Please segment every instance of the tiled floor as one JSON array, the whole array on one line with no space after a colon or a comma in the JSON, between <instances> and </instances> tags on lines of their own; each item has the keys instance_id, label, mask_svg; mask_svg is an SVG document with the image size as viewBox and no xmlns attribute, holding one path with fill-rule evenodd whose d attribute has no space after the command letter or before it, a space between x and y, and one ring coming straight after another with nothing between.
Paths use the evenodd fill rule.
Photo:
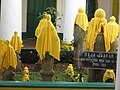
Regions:
<instances>
[{"instance_id":1,"label":"tiled floor","mask_svg":"<svg viewBox=\"0 0 120 90\"><path fill-rule=\"evenodd\" d=\"M27 39L23 40L23 43L24 47L22 48L35 48L36 40L34 39Z\"/></svg>"}]
</instances>

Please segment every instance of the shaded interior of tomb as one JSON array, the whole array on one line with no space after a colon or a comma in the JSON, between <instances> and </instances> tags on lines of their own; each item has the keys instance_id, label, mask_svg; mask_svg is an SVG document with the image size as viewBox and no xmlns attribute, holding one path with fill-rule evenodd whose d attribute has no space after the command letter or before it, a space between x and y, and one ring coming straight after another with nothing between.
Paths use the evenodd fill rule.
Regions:
<instances>
[{"instance_id":1,"label":"shaded interior of tomb","mask_svg":"<svg viewBox=\"0 0 120 90\"><path fill-rule=\"evenodd\" d=\"M26 39L24 40L23 41L24 46L21 50L21 55L20 53L22 63L36 63L39 59L38 54L37 56L37 51L35 49L36 40L34 39Z\"/></svg>"},{"instance_id":2,"label":"shaded interior of tomb","mask_svg":"<svg viewBox=\"0 0 120 90\"><path fill-rule=\"evenodd\" d=\"M20 53L21 59L19 59L23 62L21 63L26 63L31 64L32 63L33 64L37 62L38 62L39 58L37 51L35 50L36 40L37 39L24 39L23 42L24 46L21 50L21 55ZM63 62L73 63L73 51L69 51L62 49L61 48L60 57L60 62L65 63ZM55 64L56 63L59 61L55 60Z\"/></svg>"}]
</instances>

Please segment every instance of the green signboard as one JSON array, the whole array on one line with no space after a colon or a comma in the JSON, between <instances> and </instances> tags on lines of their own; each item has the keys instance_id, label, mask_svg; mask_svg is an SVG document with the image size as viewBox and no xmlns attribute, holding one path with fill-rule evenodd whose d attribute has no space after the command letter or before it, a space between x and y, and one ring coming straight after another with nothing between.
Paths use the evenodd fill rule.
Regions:
<instances>
[{"instance_id":1,"label":"green signboard","mask_svg":"<svg viewBox=\"0 0 120 90\"><path fill-rule=\"evenodd\" d=\"M117 57L117 53L113 52L97 52L93 51L95 52L83 51L85 52L80 52L80 60L81 64L80 62L80 67L86 68L101 69L116 69L116 63Z\"/></svg>"}]
</instances>

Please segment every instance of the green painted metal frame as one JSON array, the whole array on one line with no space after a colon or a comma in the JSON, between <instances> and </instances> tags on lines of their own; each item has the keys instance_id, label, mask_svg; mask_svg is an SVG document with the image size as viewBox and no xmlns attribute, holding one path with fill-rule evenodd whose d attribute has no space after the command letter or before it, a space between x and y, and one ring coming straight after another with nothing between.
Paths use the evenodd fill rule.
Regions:
<instances>
[{"instance_id":1,"label":"green painted metal frame","mask_svg":"<svg viewBox=\"0 0 120 90\"><path fill-rule=\"evenodd\" d=\"M89 88L104 89L114 89L115 88L115 84L113 83L104 83L90 82L29 82L15 81L0 81L0 87L14 87L21 88L19 87L32 88Z\"/></svg>"},{"instance_id":2,"label":"green painted metal frame","mask_svg":"<svg viewBox=\"0 0 120 90\"><path fill-rule=\"evenodd\" d=\"M96 0L86 0L86 12L88 16L88 20L90 21L92 17L93 18L94 17L94 13L96 9Z\"/></svg>"},{"instance_id":3,"label":"green painted metal frame","mask_svg":"<svg viewBox=\"0 0 120 90\"><path fill-rule=\"evenodd\" d=\"M27 32L22 32L22 38L23 40L27 38Z\"/></svg>"}]
</instances>

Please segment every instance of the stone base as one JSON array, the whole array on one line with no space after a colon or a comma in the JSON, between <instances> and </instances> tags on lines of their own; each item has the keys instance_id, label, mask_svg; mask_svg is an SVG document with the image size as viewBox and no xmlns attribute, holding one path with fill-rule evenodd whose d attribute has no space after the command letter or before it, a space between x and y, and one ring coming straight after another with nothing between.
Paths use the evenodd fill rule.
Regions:
<instances>
[{"instance_id":1,"label":"stone base","mask_svg":"<svg viewBox=\"0 0 120 90\"><path fill-rule=\"evenodd\" d=\"M54 75L54 71L51 71L47 72L41 71L40 73L42 77L42 81L52 81L52 76Z\"/></svg>"},{"instance_id":2,"label":"stone base","mask_svg":"<svg viewBox=\"0 0 120 90\"><path fill-rule=\"evenodd\" d=\"M96 69L88 69L88 82L102 82L103 74L104 74L104 70ZM104 38L103 31L101 31L97 36L96 41L94 45L94 51L100 51L105 52L105 47Z\"/></svg>"},{"instance_id":3,"label":"stone base","mask_svg":"<svg viewBox=\"0 0 120 90\"><path fill-rule=\"evenodd\" d=\"M23 71L22 66L22 62L19 60L17 60L18 64L17 63L16 70L14 71L19 72Z\"/></svg>"},{"instance_id":4,"label":"stone base","mask_svg":"<svg viewBox=\"0 0 120 90\"><path fill-rule=\"evenodd\" d=\"M52 77L54 74L53 68L54 58L53 57L48 54L50 53L46 53L46 55L44 59L42 61L42 71L41 69L40 73L42 76L42 81L52 81Z\"/></svg>"},{"instance_id":5,"label":"stone base","mask_svg":"<svg viewBox=\"0 0 120 90\"><path fill-rule=\"evenodd\" d=\"M14 69L11 67L8 68L8 69L4 71L2 80L13 81L15 81L15 76Z\"/></svg>"},{"instance_id":6,"label":"stone base","mask_svg":"<svg viewBox=\"0 0 120 90\"><path fill-rule=\"evenodd\" d=\"M74 60L74 67L79 68L80 68L80 60L76 58L72 59Z\"/></svg>"},{"instance_id":7,"label":"stone base","mask_svg":"<svg viewBox=\"0 0 120 90\"><path fill-rule=\"evenodd\" d=\"M17 53L16 52L17 59L17 63L16 70L14 71L19 72L23 71L22 67L22 63L20 59L21 59L21 56Z\"/></svg>"},{"instance_id":8,"label":"stone base","mask_svg":"<svg viewBox=\"0 0 120 90\"><path fill-rule=\"evenodd\" d=\"M103 82L103 74L105 71L104 70L94 69L88 69L88 82Z\"/></svg>"}]
</instances>

